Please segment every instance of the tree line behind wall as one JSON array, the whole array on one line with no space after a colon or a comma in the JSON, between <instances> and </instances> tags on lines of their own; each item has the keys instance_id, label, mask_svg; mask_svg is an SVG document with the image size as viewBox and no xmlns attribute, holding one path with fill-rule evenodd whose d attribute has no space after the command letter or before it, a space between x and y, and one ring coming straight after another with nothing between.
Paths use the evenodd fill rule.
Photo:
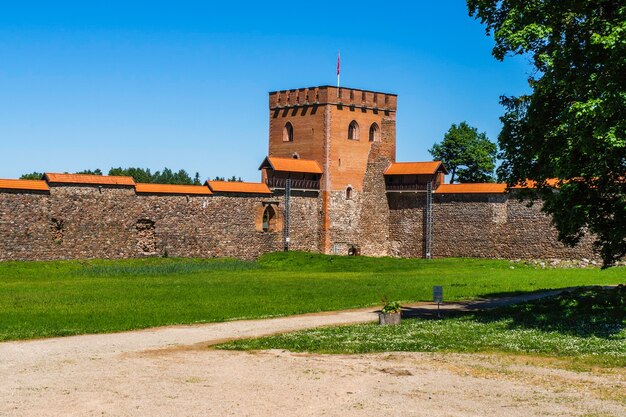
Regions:
<instances>
[{"instance_id":1,"label":"tree line behind wall","mask_svg":"<svg viewBox=\"0 0 626 417\"><path fill-rule=\"evenodd\" d=\"M135 182L140 183L175 184L186 185L201 185L200 175L197 171L193 178L183 169L176 172L167 167L160 171L151 172L150 168L111 168L108 172L109 176L131 176ZM35 171L21 176L20 179L32 179L37 180L42 179L44 173ZM73 173L75 174L98 175L104 175L101 169L85 170ZM241 177L233 176L227 179L223 177L216 176L214 180L221 181L242 182Z\"/></svg>"}]
</instances>

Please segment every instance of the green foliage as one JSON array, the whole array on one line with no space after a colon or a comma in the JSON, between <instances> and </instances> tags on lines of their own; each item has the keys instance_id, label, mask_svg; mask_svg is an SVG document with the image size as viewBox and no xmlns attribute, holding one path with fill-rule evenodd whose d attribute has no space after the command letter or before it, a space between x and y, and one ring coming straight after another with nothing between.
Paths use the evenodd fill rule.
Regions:
<instances>
[{"instance_id":1,"label":"green foliage","mask_svg":"<svg viewBox=\"0 0 626 417\"><path fill-rule=\"evenodd\" d=\"M163 171L157 171L153 174L150 169L137 168L133 167L129 168L123 168L119 167L109 169L108 175L115 176L129 176L133 178L135 182L140 183L174 184L191 185L201 185L200 175L197 171L193 179L190 176L186 171L182 169L177 172L173 172L170 168L164 168ZM35 179L39 180L43 177L43 173L33 172L33 173L21 175L20 179ZM76 174L103 175L103 172L99 169L93 170L85 170L74 173ZM241 181L240 177L237 181Z\"/></svg>"},{"instance_id":2,"label":"green foliage","mask_svg":"<svg viewBox=\"0 0 626 417\"><path fill-rule=\"evenodd\" d=\"M477 259L439 259L435 260L330 256L294 252L266 254L254 263L231 259L193 259L159 258L123 260L94 260L39 262L0 262L0 340L4 340L118 331L164 325L220 321L247 318L256 318L379 305L382 294L401 302L432 299L432 285L444 285L448 300L460 300L505 293L592 284L603 285L622 282L626 269L621 267L603 271L596 269L536 269L530 266L511 269L509 261Z\"/></svg>"},{"instance_id":3,"label":"green foliage","mask_svg":"<svg viewBox=\"0 0 626 417\"><path fill-rule=\"evenodd\" d=\"M129 176L133 178L135 182L144 183L173 184L189 185L196 184L196 185L200 184L200 177L198 172L193 180L183 168L177 172L174 172L170 169L166 167L161 171L156 171L155 173L151 173L150 169L136 168L128 168L124 169L120 167L118 168L110 168L108 175L117 176Z\"/></svg>"},{"instance_id":4,"label":"green foliage","mask_svg":"<svg viewBox=\"0 0 626 417\"><path fill-rule=\"evenodd\" d=\"M386 302L381 311L384 313L389 314L393 314L398 313L400 312L402 307L398 301L388 301L390 302Z\"/></svg>"},{"instance_id":5,"label":"green foliage","mask_svg":"<svg viewBox=\"0 0 626 417\"><path fill-rule=\"evenodd\" d=\"M20 178L20 179L31 180L41 180L44 174L40 172L35 172L37 171L30 173L21 175Z\"/></svg>"},{"instance_id":6,"label":"green foliage","mask_svg":"<svg viewBox=\"0 0 626 417\"><path fill-rule=\"evenodd\" d=\"M136 168L123 168L120 167L116 168L111 168L108 173L108 175L113 176L128 176L132 177L135 182L140 183L154 183L153 176L150 169Z\"/></svg>"},{"instance_id":7,"label":"green foliage","mask_svg":"<svg viewBox=\"0 0 626 417\"><path fill-rule=\"evenodd\" d=\"M216 176L214 179L214 181L219 181L238 182L243 182L243 181L241 177L237 177L233 175L233 176L227 179L224 177Z\"/></svg>"},{"instance_id":8,"label":"green foliage","mask_svg":"<svg viewBox=\"0 0 626 417\"><path fill-rule=\"evenodd\" d=\"M186 171L182 169L177 172L174 172L168 168L164 168L163 171L159 171L155 172L154 177L154 183L171 184L193 184L193 181L190 176Z\"/></svg>"},{"instance_id":9,"label":"green foliage","mask_svg":"<svg viewBox=\"0 0 626 417\"><path fill-rule=\"evenodd\" d=\"M528 179L537 182L538 188L533 197L544 200L543 210L551 215L561 241L574 246L588 232L594 233L605 267L626 256L626 131L626 3L622 0L564 1L560 0L528 1L468 0L469 13L486 24L486 30L495 40L493 55L501 61L509 54L529 55L537 72L528 80L533 93L517 97L503 97L502 102L506 109L499 139L501 164L498 175L512 186ZM554 192L545 180L559 178L559 192Z\"/></svg>"},{"instance_id":10,"label":"green foliage","mask_svg":"<svg viewBox=\"0 0 626 417\"><path fill-rule=\"evenodd\" d=\"M477 129L470 126L465 122L461 122L459 125L453 124L444 137L443 141L439 144L435 144L429 151L435 160L441 160L449 171L451 176L450 183L454 183L455 179L461 182L494 182L493 174L495 167L497 149L496 145L487 138L486 133L478 133Z\"/></svg>"},{"instance_id":11,"label":"green foliage","mask_svg":"<svg viewBox=\"0 0 626 417\"><path fill-rule=\"evenodd\" d=\"M544 354L576 358L589 365L620 367L626 366L626 287L621 286L616 289L586 288L553 297L482 312L458 313L443 319L424 319L404 320L400 326L380 326L369 324L313 329L259 339L236 341L218 347L226 349L250 350L255 349L286 349L299 352L344 353L361 353L399 351L494 352Z\"/></svg>"},{"instance_id":12,"label":"green foliage","mask_svg":"<svg viewBox=\"0 0 626 417\"><path fill-rule=\"evenodd\" d=\"M94 170L85 170L77 172L75 172L75 174L94 175L99 175L99 176L103 175L102 171L100 169L96 169Z\"/></svg>"}]
</instances>

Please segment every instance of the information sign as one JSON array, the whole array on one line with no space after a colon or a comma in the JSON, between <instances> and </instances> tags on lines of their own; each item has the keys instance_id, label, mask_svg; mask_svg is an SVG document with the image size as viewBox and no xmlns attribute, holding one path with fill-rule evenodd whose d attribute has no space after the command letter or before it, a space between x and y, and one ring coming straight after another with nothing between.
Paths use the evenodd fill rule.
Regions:
<instances>
[{"instance_id":1,"label":"information sign","mask_svg":"<svg viewBox=\"0 0 626 417\"><path fill-rule=\"evenodd\" d=\"M443 287L441 286L434 286L433 289L433 298L434 302L439 304L442 303L443 303Z\"/></svg>"}]
</instances>

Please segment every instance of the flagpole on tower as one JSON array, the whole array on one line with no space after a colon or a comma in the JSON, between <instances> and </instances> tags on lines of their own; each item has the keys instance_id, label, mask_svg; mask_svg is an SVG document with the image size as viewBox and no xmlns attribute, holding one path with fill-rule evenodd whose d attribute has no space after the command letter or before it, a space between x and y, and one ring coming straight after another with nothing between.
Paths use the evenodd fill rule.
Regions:
<instances>
[{"instance_id":1,"label":"flagpole on tower","mask_svg":"<svg viewBox=\"0 0 626 417\"><path fill-rule=\"evenodd\" d=\"M341 86L340 85L340 52L338 49L337 66L337 87Z\"/></svg>"}]
</instances>

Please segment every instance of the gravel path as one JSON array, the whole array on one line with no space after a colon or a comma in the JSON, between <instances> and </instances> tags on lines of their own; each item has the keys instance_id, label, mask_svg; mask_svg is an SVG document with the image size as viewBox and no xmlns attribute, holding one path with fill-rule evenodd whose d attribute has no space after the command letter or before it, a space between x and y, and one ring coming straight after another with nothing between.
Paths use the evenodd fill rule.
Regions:
<instances>
[{"instance_id":1,"label":"gravel path","mask_svg":"<svg viewBox=\"0 0 626 417\"><path fill-rule=\"evenodd\" d=\"M626 406L619 398L626 386L624 373L601 375L568 372L532 365L509 363L502 357L479 355L420 354L332 355L312 355L275 351L252 353L209 350L206 346L226 340L259 336L321 326L376 321L375 308L304 315L262 320L251 320L188 326L176 326L128 332L0 343L0 416L170 416L277 415L328 416L431 415L501 415L507 417L537 415L626 415ZM549 292L527 296L446 305L444 309L473 309L506 304L553 294ZM418 304L408 310L414 314L427 314L437 307L430 304ZM553 381L566 381L555 386Z\"/></svg>"}]
</instances>

